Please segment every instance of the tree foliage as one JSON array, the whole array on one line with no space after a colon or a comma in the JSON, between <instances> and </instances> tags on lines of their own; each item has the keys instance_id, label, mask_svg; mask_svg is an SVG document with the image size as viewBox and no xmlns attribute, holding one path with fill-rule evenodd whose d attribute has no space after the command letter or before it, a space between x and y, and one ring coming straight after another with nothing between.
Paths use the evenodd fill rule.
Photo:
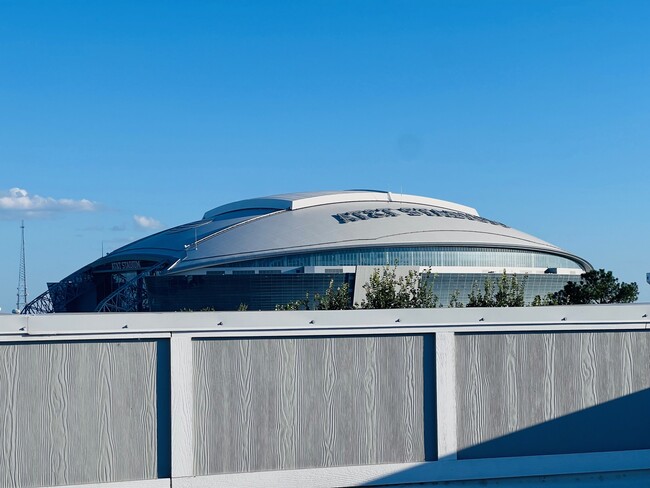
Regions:
<instances>
[{"instance_id":1,"label":"tree foliage","mask_svg":"<svg viewBox=\"0 0 650 488\"><path fill-rule=\"evenodd\" d=\"M533 305L563 305L586 304L631 303L638 299L638 285L634 282L630 283L620 282L611 272L601 269L592 270L582 274L579 282L568 282L562 290L550 294L543 298L536 296Z\"/></svg>"},{"instance_id":2,"label":"tree foliage","mask_svg":"<svg viewBox=\"0 0 650 488\"><path fill-rule=\"evenodd\" d=\"M324 294L315 294L311 300L308 292L304 299L276 306L275 310L347 310L355 308L368 309L413 308L435 308L440 306L439 301L427 279L428 274L422 276L414 270L410 270L406 275L397 276L397 266L386 265L383 269L375 268L368 281L363 287L367 295L361 304L353 304L348 283L335 288L333 279ZM580 282L568 282L562 290L544 297L536 296L530 305L598 304L603 303L632 303L638 298L638 287L636 283L621 283L609 272L601 269L583 273ZM460 299L460 290L455 290L450 296L449 308L474 307L525 307L524 294L527 276L507 275L505 271L497 278L487 277L481 286L478 282L474 282L466 306Z\"/></svg>"},{"instance_id":3,"label":"tree foliage","mask_svg":"<svg viewBox=\"0 0 650 488\"><path fill-rule=\"evenodd\" d=\"M349 284L345 283L338 287L334 288L334 280L331 279L328 288L323 295L315 293L312 300L307 292L304 299L293 301L286 304L279 304L275 306L275 311L308 310L314 309L317 310L348 310L353 308L352 303L352 298L350 293Z\"/></svg>"},{"instance_id":4,"label":"tree foliage","mask_svg":"<svg viewBox=\"0 0 650 488\"><path fill-rule=\"evenodd\" d=\"M348 310L353 308L352 303L352 299L349 288L349 284L345 283L334 290L334 281L332 278L324 295L316 294L314 296L317 310Z\"/></svg>"},{"instance_id":5,"label":"tree foliage","mask_svg":"<svg viewBox=\"0 0 650 488\"><path fill-rule=\"evenodd\" d=\"M467 307L521 307L525 306L524 295L526 276L520 281L516 275L508 276L505 271L503 273L496 282L490 277L486 278L483 284L482 291L480 285L476 282L473 283L471 291L468 297Z\"/></svg>"},{"instance_id":6,"label":"tree foliage","mask_svg":"<svg viewBox=\"0 0 650 488\"><path fill-rule=\"evenodd\" d=\"M278 304L274 307L276 311L285 311L306 310L310 310L310 304L309 293L306 293L306 297L303 299L294 301L284 304Z\"/></svg>"},{"instance_id":7,"label":"tree foliage","mask_svg":"<svg viewBox=\"0 0 650 488\"><path fill-rule=\"evenodd\" d=\"M466 305L461 301L460 296L460 290L456 289L450 295L450 299L449 301L448 308L462 308Z\"/></svg>"},{"instance_id":8,"label":"tree foliage","mask_svg":"<svg viewBox=\"0 0 650 488\"><path fill-rule=\"evenodd\" d=\"M419 308L434 308L438 306L438 297L434 295L431 286L415 270L411 270L405 275L397 277L397 266L391 267L387 265L382 269L375 268L368 281L363 287L367 295L358 308L367 309Z\"/></svg>"}]
</instances>

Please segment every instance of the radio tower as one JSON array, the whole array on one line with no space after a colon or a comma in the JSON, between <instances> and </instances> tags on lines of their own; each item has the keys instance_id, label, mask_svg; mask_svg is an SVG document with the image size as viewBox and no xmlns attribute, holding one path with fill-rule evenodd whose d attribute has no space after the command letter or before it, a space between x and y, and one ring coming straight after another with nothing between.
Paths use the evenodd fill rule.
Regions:
<instances>
[{"instance_id":1,"label":"radio tower","mask_svg":"<svg viewBox=\"0 0 650 488\"><path fill-rule=\"evenodd\" d=\"M17 291L17 297L16 308L17 314L21 312L25 306L27 301L26 269L25 248L24 219L21 223L21 249L20 254L19 277Z\"/></svg>"}]
</instances>

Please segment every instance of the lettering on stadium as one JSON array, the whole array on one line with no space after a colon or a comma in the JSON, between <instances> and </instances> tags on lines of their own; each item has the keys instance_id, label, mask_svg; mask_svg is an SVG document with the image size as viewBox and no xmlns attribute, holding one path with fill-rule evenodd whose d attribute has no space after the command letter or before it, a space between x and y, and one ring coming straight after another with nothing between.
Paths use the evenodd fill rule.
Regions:
<instances>
[{"instance_id":1,"label":"lettering on stadium","mask_svg":"<svg viewBox=\"0 0 650 488\"><path fill-rule=\"evenodd\" d=\"M339 223L343 224L360 221L392 217L397 217L402 215L417 216L440 217L462 219L481 222L508 228L505 224L478 216L469 214L462 212L443 210L437 210L426 208L408 208L390 209L385 208L381 209L370 209L334 214L333 216Z\"/></svg>"},{"instance_id":2,"label":"lettering on stadium","mask_svg":"<svg viewBox=\"0 0 650 488\"><path fill-rule=\"evenodd\" d=\"M111 263L111 269L114 271L137 270L141 268L141 261L122 261L120 262L115 262Z\"/></svg>"}]
</instances>

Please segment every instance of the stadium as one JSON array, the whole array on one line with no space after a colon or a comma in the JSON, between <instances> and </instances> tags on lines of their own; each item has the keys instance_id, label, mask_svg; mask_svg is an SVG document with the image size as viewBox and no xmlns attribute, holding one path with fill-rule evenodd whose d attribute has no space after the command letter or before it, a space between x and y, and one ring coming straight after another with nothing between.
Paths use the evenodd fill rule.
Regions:
<instances>
[{"instance_id":1,"label":"stadium","mask_svg":"<svg viewBox=\"0 0 650 488\"><path fill-rule=\"evenodd\" d=\"M323 293L332 281L337 287L347 283L354 302L358 302L365 296L363 286L375 269L396 264L399 274L414 270L426 279L444 307L453 293L465 302L473 284L502 274L525 276L525 300L557 290L592 268L587 261L539 239L482 216L474 209L460 204L424 197L369 190L350 190L287 194L244 200L220 206L206 212L201 219L151 235L122 247L83 267L57 283L48 283L48 291L25 306L24 313L171 311L192 310L273 310L276 306L305 298L306 294Z\"/></svg>"}]
</instances>

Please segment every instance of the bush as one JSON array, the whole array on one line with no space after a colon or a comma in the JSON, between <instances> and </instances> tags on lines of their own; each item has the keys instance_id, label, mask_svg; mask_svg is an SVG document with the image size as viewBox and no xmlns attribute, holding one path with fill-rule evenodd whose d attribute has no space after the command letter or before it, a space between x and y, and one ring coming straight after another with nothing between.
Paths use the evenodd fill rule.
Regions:
<instances>
[{"instance_id":1,"label":"bush","mask_svg":"<svg viewBox=\"0 0 650 488\"><path fill-rule=\"evenodd\" d=\"M638 283L619 283L618 279L614 277L612 272L600 269L590 271L582 274L579 282L568 282L562 290L549 294L545 297L536 296L532 305L563 305L586 304L631 303L638 299Z\"/></svg>"},{"instance_id":2,"label":"bush","mask_svg":"<svg viewBox=\"0 0 650 488\"><path fill-rule=\"evenodd\" d=\"M366 296L358 308L367 309L419 308L434 308L438 306L438 297L433 294L431 286L422 280L419 274L413 270L409 270L408 275L397 277L397 267L386 266L381 270L376 268L371 275L368 282L362 286L366 292Z\"/></svg>"},{"instance_id":3,"label":"bush","mask_svg":"<svg viewBox=\"0 0 650 488\"><path fill-rule=\"evenodd\" d=\"M483 292L477 282L473 283L467 307L521 307L525 306L524 295L526 276L520 281L516 275L509 277L504 270L503 274L499 278L496 283L491 277L486 278L483 285Z\"/></svg>"},{"instance_id":4,"label":"bush","mask_svg":"<svg viewBox=\"0 0 650 488\"><path fill-rule=\"evenodd\" d=\"M278 304L274 307L276 311L286 311L305 310L309 310L310 306L309 293L307 293L305 299L293 301L286 304Z\"/></svg>"},{"instance_id":5,"label":"bush","mask_svg":"<svg viewBox=\"0 0 650 488\"><path fill-rule=\"evenodd\" d=\"M350 295L349 284L345 283L334 290L334 281L332 278L324 295L316 294L314 296L317 310L347 310L352 309L352 299Z\"/></svg>"}]
</instances>

